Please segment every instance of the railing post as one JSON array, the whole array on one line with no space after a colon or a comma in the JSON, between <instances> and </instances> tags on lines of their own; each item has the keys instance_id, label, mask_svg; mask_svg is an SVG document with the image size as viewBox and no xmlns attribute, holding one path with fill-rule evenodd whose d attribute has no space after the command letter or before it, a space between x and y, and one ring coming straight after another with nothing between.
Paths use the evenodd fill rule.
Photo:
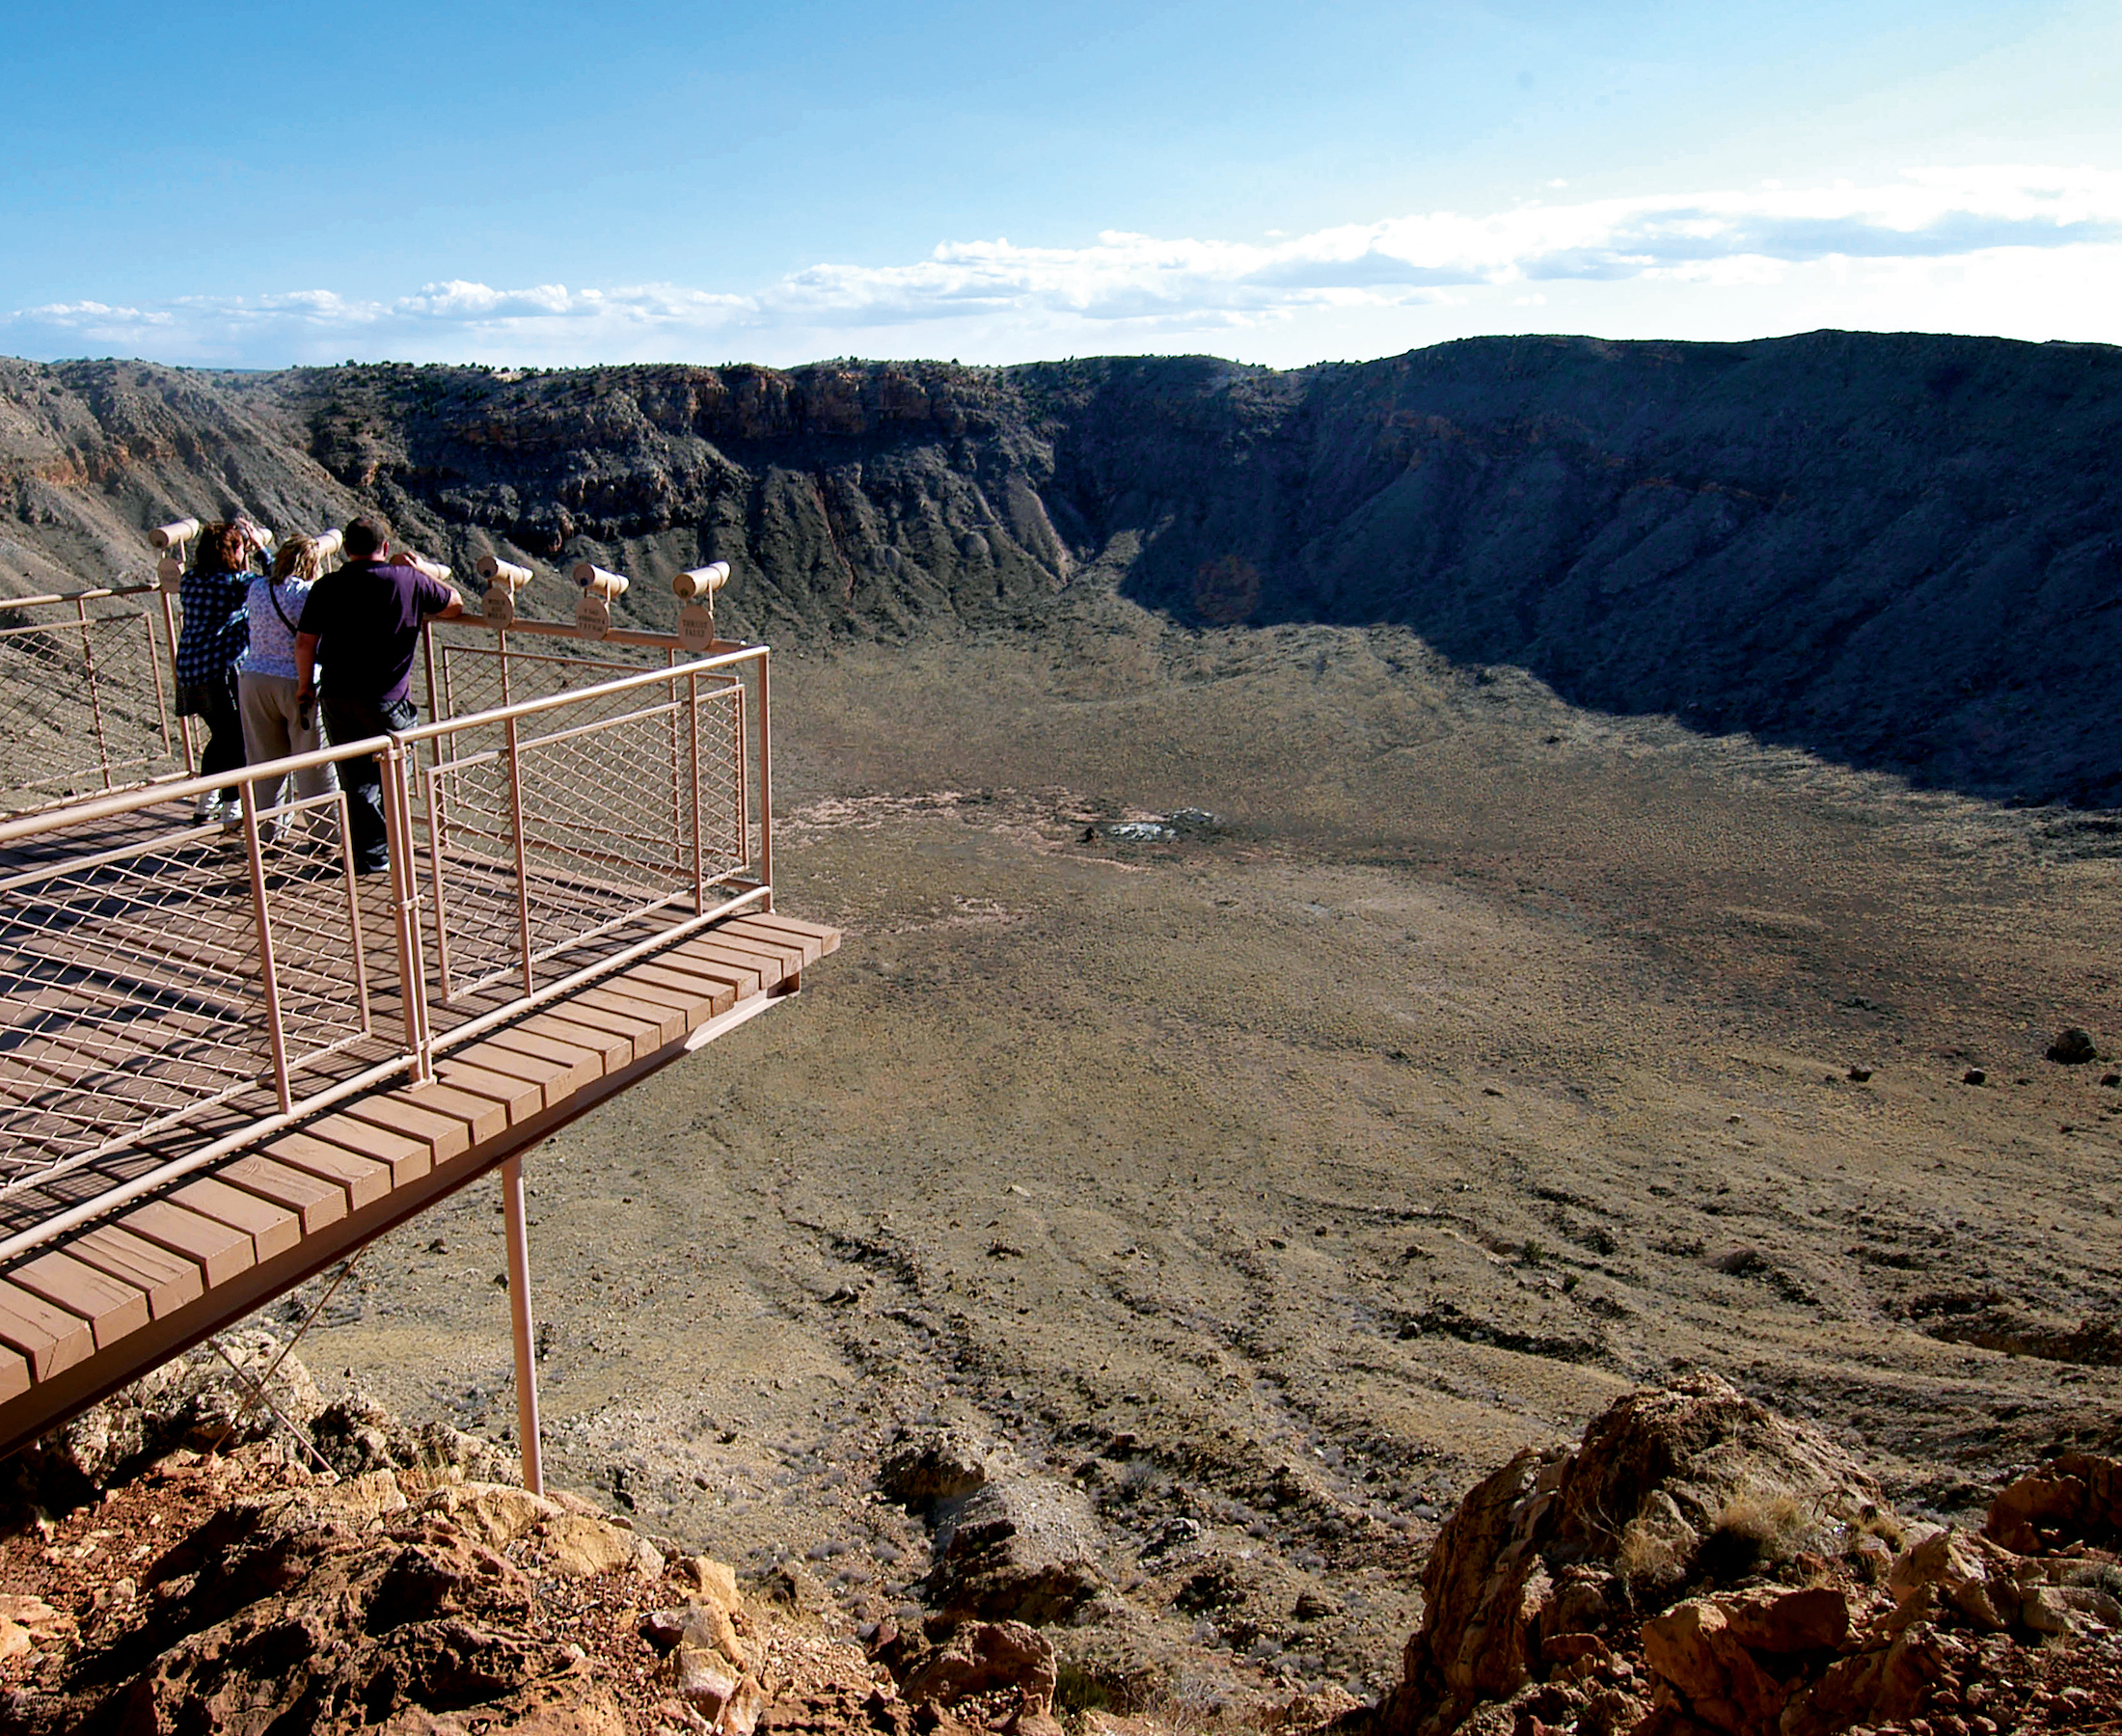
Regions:
<instances>
[{"instance_id":1,"label":"railing post","mask_svg":"<svg viewBox=\"0 0 2122 1736\"><path fill-rule=\"evenodd\" d=\"M442 754L439 745L433 751L434 762L425 773L430 832L429 862L429 881L434 909L433 916L438 957L438 996L445 1004L453 994L451 962L445 900L445 886L443 871L446 837L443 825Z\"/></svg>"},{"instance_id":2,"label":"railing post","mask_svg":"<svg viewBox=\"0 0 2122 1736\"><path fill-rule=\"evenodd\" d=\"M75 601L84 656L84 672L91 699L93 722L103 787L107 790L114 788L109 750L86 597L77 597Z\"/></svg>"},{"instance_id":3,"label":"railing post","mask_svg":"<svg viewBox=\"0 0 2122 1736\"><path fill-rule=\"evenodd\" d=\"M406 746L394 734L380 759L389 858L389 880L400 957L400 980L407 1047L415 1083L427 1083L433 1078L432 1054L426 1016L425 986L417 910L418 887L409 800Z\"/></svg>"},{"instance_id":4,"label":"railing post","mask_svg":"<svg viewBox=\"0 0 2122 1736\"><path fill-rule=\"evenodd\" d=\"M155 650L151 623L144 610L139 617L146 650L147 661L151 679L162 744L163 756L174 760L175 756L170 722L171 716L169 698L166 694L160 660Z\"/></svg>"},{"instance_id":5,"label":"railing post","mask_svg":"<svg viewBox=\"0 0 2122 1736\"><path fill-rule=\"evenodd\" d=\"M731 747L733 820L741 871L748 873L752 865L748 749L750 739L748 720L750 710L748 692L740 670L737 677L725 690L733 715L731 722L733 733Z\"/></svg>"},{"instance_id":6,"label":"railing post","mask_svg":"<svg viewBox=\"0 0 2122 1736\"><path fill-rule=\"evenodd\" d=\"M269 1048L279 1107L283 1115L291 1111L293 1104L285 1025L277 976L257 807L256 783L247 781L239 785L244 844L251 884L258 950L259 973Z\"/></svg>"},{"instance_id":7,"label":"railing post","mask_svg":"<svg viewBox=\"0 0 2122 1736\"><path fill-rule=\"evenodd\" d=\"M759 700L758 735L758 773L760 815L760 850L759 878L765 888L765 909L773 910L771 784L770 664L770 653L762 647L758 660Z\"/></svg>"},{"instance_id":8,"label":"railing post","mask_svg":"<svg viewBox=\"0 0 2122 1736\"><path fill-rule=\"evenodd\" d=\"M524 1487L533 1495L543 1497L542 1459L536 1381L534 1327L530 1308L527 1221L521 1152L503 1160L501 1171L517 1396L518 1430Z\"/></svg>"},{"instance_id":9,"label":"railing post","mask_svg":"<svg viewBox=\"0 0 2122 1736\"><path fill-rule=\"evenodd\" d=\"M178 632L176 617L176 606L169 590L158 587L157 594L160 604L165 633L165 645L170 661L173 699L177 691L177 650ZM178 732L183 747L183 758L186 771L193 777L199 774L198 755L190 715L180 712L177 717Z\"/></svg>"},{"instance_id":10,"label":"railing post","mask_svg":"<svg viewBox=\"0 0 2122 1736\"><path fill-rule=\"evenodd\" d=\"M700 698L698 675L694 674L688 678L688 764L691 802L692 851L695 915L706 910L705 888L703 822L700 783L699 712Z\"/></svg>"},{"instance_id":11,"label":"railing post","mask_svg":"<svg viewBox=\"0 0 2122 1736\"><path fill-rule=\"evenodd\" d=\"M682 785L683 772L680 757L680 726L674 708L668 719L668 751L670 781L670 802L669 817L673 851L672 867L683 869L683 831L685 800ZM679 665L679 654L674 648L667 652L667 666L674 671ZM666 693L673 707L676 703L677 688L674 680ZM696 690L689 685L687 692L689 700L696 700Z\"/></svg>"},{"instance_id":12,"label":"railing post","mask_svg":"<svg viewBox=\"0 0 2122 1736\"><path fill-rule=\"evenodd\" d=\"M439 720L443 715L439 707L440 691L438 687L434 643L433 626L431 620L422 620L421 634L427 702L427 716L430 720Z\"/></svg>"},{"instance_id":13,"label":"railing post","mask_svg":"<svg viewBox=\"0 0 2122 1736\"><path fill-rule=\"evenodd\" d=\"M526 996L534 991L532 937L530 909L527 842L525 832L518 719L512 715L505 719L505 758L508 765L511 828L514 840L523 985Z\"/></svg>"}]
</instances>

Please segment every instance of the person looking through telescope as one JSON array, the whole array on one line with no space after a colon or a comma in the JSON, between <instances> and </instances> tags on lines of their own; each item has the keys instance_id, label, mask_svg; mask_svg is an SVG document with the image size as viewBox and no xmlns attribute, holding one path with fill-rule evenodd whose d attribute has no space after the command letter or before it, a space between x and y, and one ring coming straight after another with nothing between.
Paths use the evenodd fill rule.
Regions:
<instances>
[{"instance_id":1,"label":"person looking through telescope","mask_svg":"<svg viewBox=\"0 0 2122 1736\"><path fill-rule=\"evenodd\" d=\"M192 568L181 578L178 594L183 617L176 656L177 710L204 719L208 739L198 765L202 776L231 772L244 764L244 743L238 714L233 665L248 646L248 626L244 609L254 541L242 522L216 522L199 530ZM240 788L232 784L199 797L194 819L232 825L240 814Z\"/></svg>"},{"instance_id":2,"label":"person looking through telescope","mask_svg":"<svg viewBox=\"0 0 2122 1736\"><path fill-rule=\"evenodd\" d=\"M317 703L316 665L320 654L329 674L322 695L322 726L335 746L409 728L419 715L408 695L411 670L425 619L458 619L464 609L457 590L409 565L392 563L388 531L380 521L365 515L348 523L343 533L344 564L319 579L303 606L294 641L298 709ZM389 848L379 767L372 753L340 762L346 796L349 835L357 872L375 873L388 867Z\"/></svg>"}]
</instances>

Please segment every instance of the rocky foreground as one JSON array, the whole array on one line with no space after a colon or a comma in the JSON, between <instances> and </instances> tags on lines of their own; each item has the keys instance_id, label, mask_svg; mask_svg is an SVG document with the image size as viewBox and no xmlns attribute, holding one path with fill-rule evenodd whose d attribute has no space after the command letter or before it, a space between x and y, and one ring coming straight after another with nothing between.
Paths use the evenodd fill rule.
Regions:
<instances>
[{"instance_id":1,"label":"rocky foreground","mask_svg":"<svg viewBox=\"0 0 2122 1736\"><path fill-rule=\"evenodd\" d=\"M1425 1617L1406 1644L1402 1681L1375 1707L1333 1692L1196 1702L1156 1683L1118 1695L1060 1664L1051 1629L1097 1618L984 1503L979 1458L950 1435L906 1440L884 1463L874 1499L902 1501L934 1525L926 1607L860 1626L793 1564L754 1584L567 1494L528 1495L485 1444L437 1424L413 1432L358 1396L323 1404L298 1364L283 1360L258 1406L229 1380L178 1363L16 1462L14 1525L0 1552L0 1730L464 1733L835 1732L1128 1736L1209 1729L1343 1730L1353 1736L1752 1733L2042 1731L2108 1728L2122 1719L2122 1462L2068 1452L2003 1488L1978 1533L1897 1515L1848 1453L1705 1374L1623 1397L1569 1451L1526 1451L1468 1493L1438 1535L1424 1573ZM263 1370L279 1347L257 1334L235 1357ZM1213 1586L1189 1587L1212 1617Z\"/></svg>"}]
</instances>

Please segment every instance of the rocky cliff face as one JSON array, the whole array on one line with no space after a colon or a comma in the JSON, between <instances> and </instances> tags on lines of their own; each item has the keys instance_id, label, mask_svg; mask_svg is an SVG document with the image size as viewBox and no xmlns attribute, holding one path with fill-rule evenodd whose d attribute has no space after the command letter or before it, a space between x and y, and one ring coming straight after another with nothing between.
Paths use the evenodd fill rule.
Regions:
<instances>
[{"instance_id":1,"label":"rocky cliff face","mask_svg":"<svg viewBox=\"0 0 2122 1736\"><path fill-rule=\"evenodd\" d=\"M2109 673L2122 583L2122 350L1967 339L1825 333L1745 344L1612 343L1571 339L1474 339L1384 361L1279 374L1198 358L1093 361L1001 369L850 362L797 368L652 366L535 373L387 365L234 376L114 364L0 365L0 584L29 589L144 564L139 528L177 509L312 524L377 505L406 536L463 566L487 549L543 563L586 553L638 578L620 613L661 621L668 572L713 557L734 564L725 618L755 635L896 635L958 625L1037 628L1066 607L1072 584L1118 583L1136 601L1204 626L1311 620L1408 625L1455 659L1528 666L1575 702L1756 734L1987 795L2111 806L2122 794L2112 745L2122 692Z\"/></svg>"}]
</instances>

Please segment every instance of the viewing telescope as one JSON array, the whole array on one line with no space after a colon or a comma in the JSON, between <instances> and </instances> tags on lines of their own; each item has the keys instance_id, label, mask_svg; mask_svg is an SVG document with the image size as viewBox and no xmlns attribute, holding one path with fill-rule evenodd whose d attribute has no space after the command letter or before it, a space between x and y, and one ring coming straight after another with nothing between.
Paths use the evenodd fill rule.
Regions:
<instances>
[{"instance_id":1,"label":"viewing telescope","mask_svg":"<svg viewBox=\"0 0 2122 1736\"><path fill-rule=\"evenodd\" d=\"M726 584L731 573L728 561L717 561L703 567L680 572L672 578L671 586L674 594L682 600L709 598Z\"/></svg>"},{"instance_id":2,"label":"viewing telescope","mask_svg":"<svg viewBox=\"0 0 2122 1736\"><path fill-rule=\"evenodd\" d=\"M621 595L629 588L629 580L625 577L601 568L586 559L574 564L571 576L576 583L587 592L593 592L609 601Z\"/></svg>"},{"instance_id":3,"label":"viewing telescope","mask_svg":"<svg viewBox=\"0 0 2122 1736\"><path fill-rule=\"evenodd\" d=\"M611 603L628 589L629 582L624 576L600 568L590 561L582 559L573 566L571 576L584 592L578 604L576 621L578 632L585 637L603 638L611 630Z\"/></svg>"},{"instance_id":4,"label":"viewing telescope","mask_svg":"<svg viewBox=\"0 0 2122 1736\"><path fill-rule=\"evenodd\" d=\"M529 583L532 576L530 569L503 560L491 554L480 556L476 564L477 573L490 588L501 588L511 595Z\"/></svg>"},{"instance_id":5,"label":"viewing telescope","mask_svg":"<svg viewBox=\"0 0 2122 1736\"><path fill-rule=\"evenodd\" d=\"M433 561L414 551L408 549L397 552L394 563L411 567L436 583L448 583L452 576L452 568L448 565Z\"/></svg>"},{"instance_id":6,"label":"viewing telescope","mask_svg":"<svg viewBox=\"0 0 2122 1736\"><path fill-rule=\"evenodd\" d=\"M480 556L476 568L487 586L482 609L483 619L496 629L504 629L514 621L514 595L530 582L532 575L530 569L501 559L493 554Z\"/></svg>"},{"instance_id":7,"label":"viewing telescope","mask_svg":"<svg viewBox=\"0 0 2122 1736\"><path fill-rule=\"evenodd\" d=\"M727 583L731 570L728 561L716 561L700 568L682 571L672 577L671 589L682 601L678 624L678 635L682 648L694 655L706 654L717 638L713 610L714 595Z\"/></svg>"},{"instance_id":8,"label":"viewing telescope","mask_svg":"<svg viewBox=\"0 0 2122 1736\"><path fill-rule=\"evenodd\" d=\"M196 517L188 517L154 528L148 533L150 546L162 553L156 568L157 583L164 591L174 593L179 588L184 566L183 546L202 529L202 523Z\"/></svg>"},{"instance_id":9,"label":"viewing telescope","mask_svg":"<svg viewBox=\"0 0 2122 1736\"><path fill-rule=\"evenodd\" d=\"M341 529L332 528L312 539L320 566L339 556L343 546L343 533Z\"/></svg>"}]
</instances>

